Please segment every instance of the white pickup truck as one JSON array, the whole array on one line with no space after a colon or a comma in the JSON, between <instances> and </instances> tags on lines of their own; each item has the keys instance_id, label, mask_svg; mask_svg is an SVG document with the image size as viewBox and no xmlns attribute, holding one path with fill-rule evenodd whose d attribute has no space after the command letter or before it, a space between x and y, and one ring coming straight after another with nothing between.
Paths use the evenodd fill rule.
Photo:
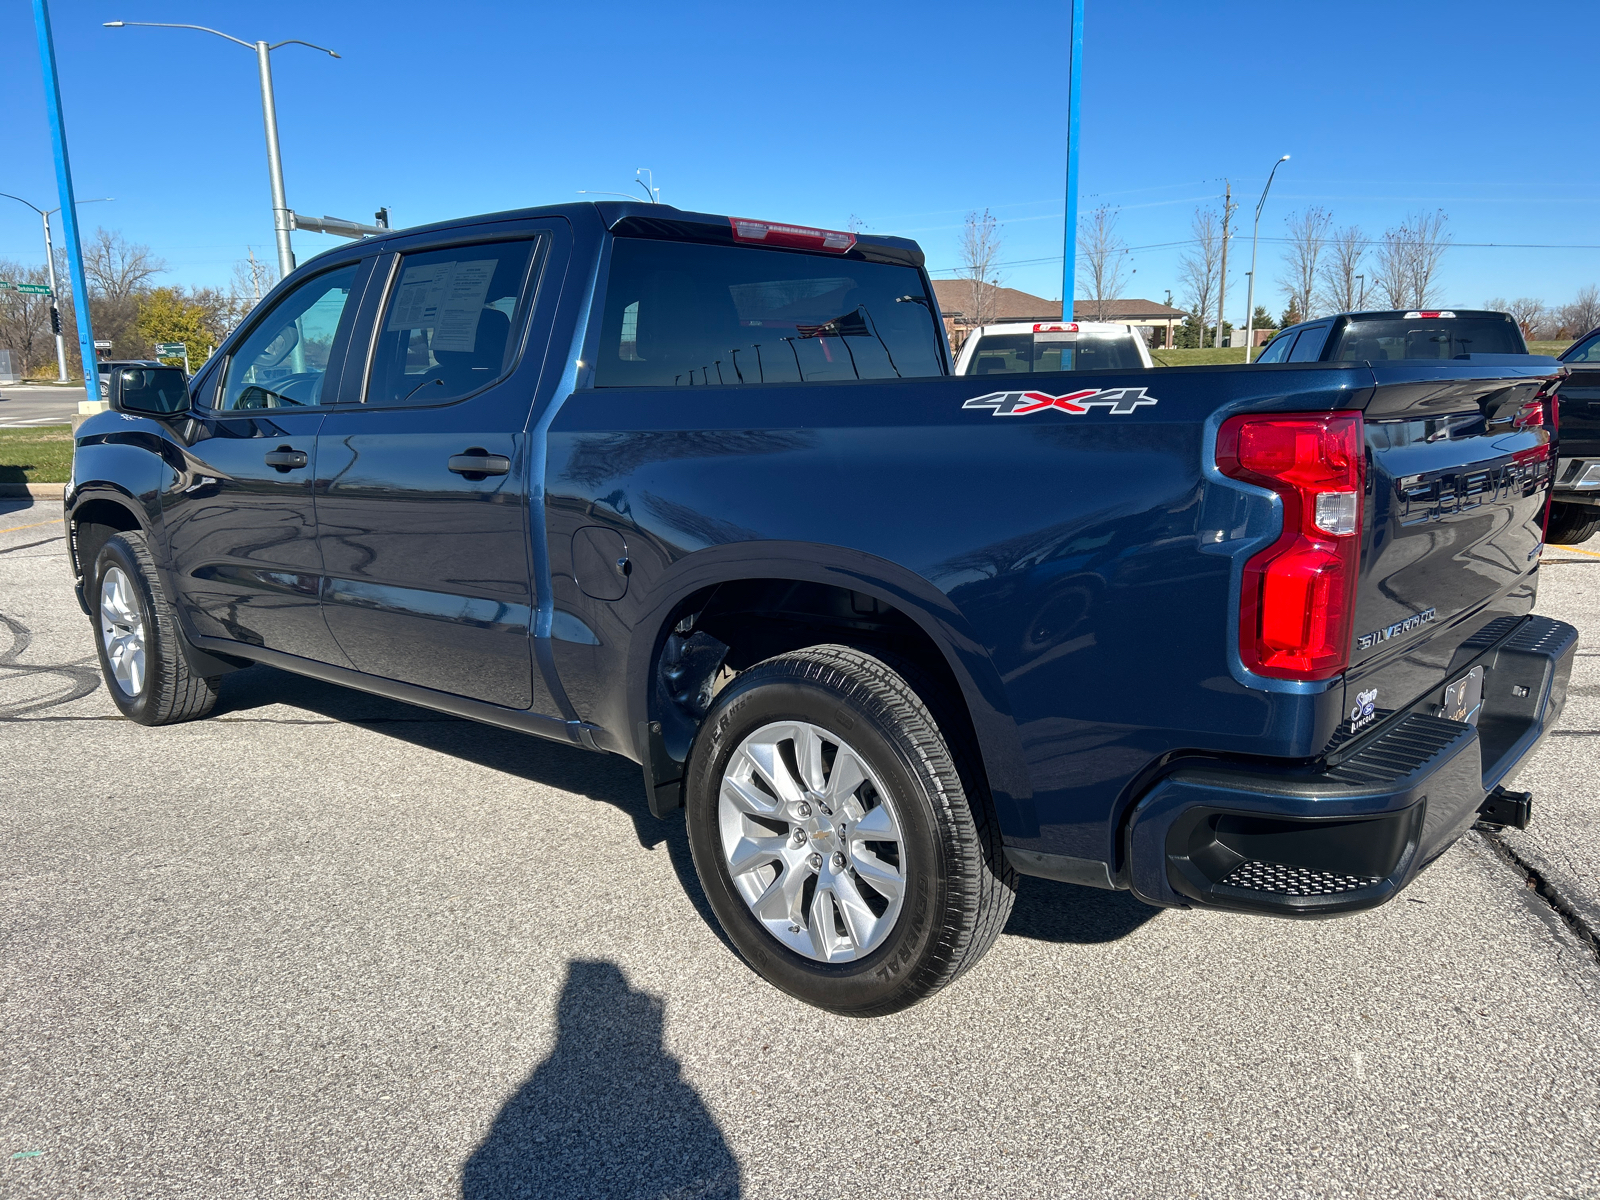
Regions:
<instances>
[{"instance_id":1,"label":"white pickup truck","mask_svg":"<svg viewBox=\"0 0 1600 1200\"><path fill-rule=\"evenodd\" d=\"M1131 326L1121 322L1013 322L984 325L974 330L963 345L957 361L955 374L1026 373L1105 369L1130 370L1154 367L1145 342Z\"/></svg>"}]
</instances>

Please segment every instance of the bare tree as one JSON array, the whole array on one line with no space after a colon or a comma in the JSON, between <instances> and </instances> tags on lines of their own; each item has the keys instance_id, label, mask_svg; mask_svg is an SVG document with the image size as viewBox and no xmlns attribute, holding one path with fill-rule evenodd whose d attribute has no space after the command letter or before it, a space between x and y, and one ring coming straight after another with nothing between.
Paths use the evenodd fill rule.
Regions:
<instances>
[{"instance_id":1,"label":"bare tree","mask_svg":"<svg viewBox=\"0 0 1600 1200\"><path fill-rule=\"evenodd\" d=\"M1545 311L1545 306L1541 300L1529 297L1522 297L1512 301L1501 310L1508 312L1516 322L1525 338L1531 339L1537 330Z\"/></svg>"},{"instance_id":2,"label":"bare tree","mask_svg":"<svg viewBox=\"0 0 1600 1200\"><path fill-rule=\"evenodd\" d=\"M146 288L151 278L166 270L166 263L153 255L148 245L129 243L118 233L99 228L84 250L84 271L91 293L112 301L123 300Z\"/></svg>"},{"instance_id":3,"label":"bare tree","mask_svg":"<svg viewBox=\"0 0 1600 1200\"><path fill-rule=\"evenodd\" d=\"M1110 206L1102 205L1093 211L1078 232L1079 286L1084 288L1094 305L1095 320L1105 320L1105 302L1117 298L1125 281L1127 246L1116 233L1117 216Z\"/></svg>"},{"instance_id":4,"label":"bare tree","mask_svg":"<svg viewBox=\"0 0 1600 1200\"><path fill-rule=\"evenodd\" d=\"M1441 259L1450 242L1450 236L1444 230L1449 217L1440 209L1431 214L1423 213L1414 214L1407 222L1411 239L1410 264L1409 272L1411 288L1408 303L1417 308L1424 308L1436 301L1437 277Z\"/></svg>"},{"instance_id":5,"label":"bare tree","mask_svg":"<svg viewBox=\"0 0 1600 1200\"><path fill-rule=\"evenodd\" d=\"M225 332L229 332L239 324L278 280L278 272L265 260L255 258L252 247L247 247L247 259L235 261L226 295L226 307L220 319Z\"/></svg>"},{"instance_id":6,"label":"bare tree","mask_svg":"<svg viewBox=\"0 0 1600 1200\"><path fill-rule=\"evenodd\" d=\"M7 289L0 292L0 345L13 351L18 361L14 364L24 376L45 374L46 370L54 378L54 343L49 314L50 297ZM0 260L0 275L12 282L46 284L48 277L43 265L26 267L13 261Z\"/></svg>"},{"instance_id":7,"label":"bare tree","mask_svg":"<svg viewBox=\"0 0 1600 1200\"><path fill-rule=\"evenodd\" d=\"M1573 301L1561 307L1557 315L1558 335L1574 338L1580 337L1600 325L1600 290L1592 285L1580 290Z\"/></svg>"},{"instance_id":8,"label":"bare tree","mask_svg":"<svg viewBox=\"0 0 1600 1200\"><path fill-rule=\"evenodd\" d=\"M1450 237L1444 230L1449 217L1441 209L1431 213L1411 214L1402 225L1385 231L1376 253L1377 261L1376 281L1378 289L1391 309L1420 309L1429 307L1436 300L1439 268L1443 254L1450 244Z\"/></svg>"},{"instance_id":9,"label":"bare tree","mask_svg":"<svg viewBox=\"0 0 1600 1200\"><path fill-rule=\"evenodd\" d=\"M968 280L971 300L964 316L968 329L992 322L995 311L995 289L1002 280L994 268L1001 246L997 221L986 208L981 214L973 210L966 215L960 246L962 264L957 277Z\"/></svg>"},{"instance_id":10,"label":"bare tree","mask_svg":"<svg viewBox=\"0 0 1600 1200\"><path fill-rule=\"evenodd\" d=\"M1365 236L1360 228L1352 225L1332 233L1327 239L1326 248L1328 257L1319 270L1322 299L1326 307L1335 312L1348 312L1356 310L1361 303L1360 286L1357 281L1360 276L1366 251Z\"/></svg>"},{"instance_id":11,"label":"bare tree","mask_svg":"<svg viewBox=\"0 0 1600 1200\"><path fill-rule=\"evenodd\" d=\"M1205 320L1216 289L1222 247L1221 232L1217 215L1213 210L1196 208L1191 225L1193 249L1180 258L1178 277L1191 313L1195 318L1198 330L1198 347L1204 347Z\"/></svg>"},{"instance_id":12,"label":"bare tree","mask_svg":"<svg viewBox=\"0 0 1600 1200\"><path fill-rule=\"evenodd\" d=\"M1320 207L1314 206L1284 219L1288 229L1288 248L1283 258L1290 276L1279 284L1288 301L1288 307L1305 319L1315 314L1318 299L1317 288L1321 259L1327 243L1332 214Z\"/></svg>"}]
</instances>

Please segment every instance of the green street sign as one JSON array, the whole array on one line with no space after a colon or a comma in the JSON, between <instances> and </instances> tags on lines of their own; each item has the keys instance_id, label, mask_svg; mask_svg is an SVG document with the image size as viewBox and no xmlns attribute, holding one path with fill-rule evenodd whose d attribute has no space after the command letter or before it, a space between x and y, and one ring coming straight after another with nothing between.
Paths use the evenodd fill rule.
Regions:
<instances>
[{"instance_id":1,"label":"green street sign","mask_svg":"<svg viewBox=\"0 0 1600 1200\"><path fill-rule=\"evenodd\" d=\"M12 282L8 281L0 280L0 291L10 290L14 290L15 286Z\"/></svg>"},{"instance_id":2,"label":"green street sign","mask_svg":"<svg viewBox=\"0 0 1600 1200\"><path fill-rule=\"evenodd\" d=\"M156 346L157 357L182 357L186 355L186 343L161 343Z\"/></svg>"},{"instance_id":3,"label":"green street sign","mask_svg":"<svg viewBox=\"0 0 1600 1200\"><path fill-rule=\"evenodd\" d=\"M44 295L51 295L51 290L47 285L22 283L24 284L15 284L15 289L20 293Z\"/></svg>"}]
</instances>

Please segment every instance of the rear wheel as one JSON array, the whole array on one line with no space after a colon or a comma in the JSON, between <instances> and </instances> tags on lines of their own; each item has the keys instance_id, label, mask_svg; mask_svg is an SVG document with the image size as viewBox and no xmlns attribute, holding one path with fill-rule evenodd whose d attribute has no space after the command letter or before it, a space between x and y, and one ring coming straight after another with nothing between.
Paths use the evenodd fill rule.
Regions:
<instances>
[{"instance_id":1,"label":"rear wheel","mask_svg":"<svg viewBox=\"0 0 1600 1200\"><path fill-rule=\"evenodd\" d=\"M1560 545L1575 545L1586 541L1600 529L1600 507L1566 503L1552 503L1546 539L1547 544Z\"/></svg>"},{"instance_id":2,"label":"rear wheel","mask_svg":"<svg viewBox=\"0 0 1600 1200\"><path fill-rule=\"evenodd\" d=\"M928 707L903 676L881 661L844 646L820 646L770 659L741 674L720 693L691 754L685 797L690 842L701 883L724 930L753 967L776 986L813 1005L850 1015L879 1015L910 1006L952 981L985 953L1005 923L1015 895L1015 876L1004 859L991 801L973 770L963 771Z\"/></svg>"},{"instance_id":3,"label":"rear wheel","mask_svg":"<svg viewBox=\"0 0 1600 1200\"><path fill-rule=\"evenodd\" d=\"M108 539L96 558L91 579L98 654L109 693L120 711L130 719L145 725L162 725L204 717L216 705L218 680L193 674L180 646L176 617L162 590L144 534L124 531Z\"/></svg>"}]
</instances>

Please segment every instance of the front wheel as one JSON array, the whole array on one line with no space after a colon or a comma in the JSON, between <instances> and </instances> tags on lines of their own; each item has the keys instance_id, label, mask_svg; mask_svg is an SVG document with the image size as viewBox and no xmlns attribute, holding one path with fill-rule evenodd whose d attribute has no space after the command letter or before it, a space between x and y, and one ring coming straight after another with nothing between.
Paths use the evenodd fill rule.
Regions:
<instances>
[{"instance_id":1,"label":"front wheel","mask_svg":"<svg viewBox=\"0 0 1600 1200\"><path fill-rule=\"evenodd\" d=\"M144 725L162 725L204 717L215 706L218 680L193 674L180 646L176 616L162 589L144 534L134 532L117 533L104 544L94 563L90 581L100 663L111 697L123 715Z\"/></svg>"},{"instance_id":2,"label":"front wheel","mask_svg":"<svg viewBox=\"0 0 1600 1200\"><path fill-rule=\"evenodd\" d=\"M959 763L928 707L904 677L879 660L844 646L820 646L770 659L743 673L720 693L691 754L686 787L688 834L697 872L717 919L746 960L770 982L807 1003L848 1015L880 1015L908 1007L952 981L985 953L1005 923L1015 895L1015 876L1005 861L991 801L972 765Z\"/></svg>"}]
</instances>

